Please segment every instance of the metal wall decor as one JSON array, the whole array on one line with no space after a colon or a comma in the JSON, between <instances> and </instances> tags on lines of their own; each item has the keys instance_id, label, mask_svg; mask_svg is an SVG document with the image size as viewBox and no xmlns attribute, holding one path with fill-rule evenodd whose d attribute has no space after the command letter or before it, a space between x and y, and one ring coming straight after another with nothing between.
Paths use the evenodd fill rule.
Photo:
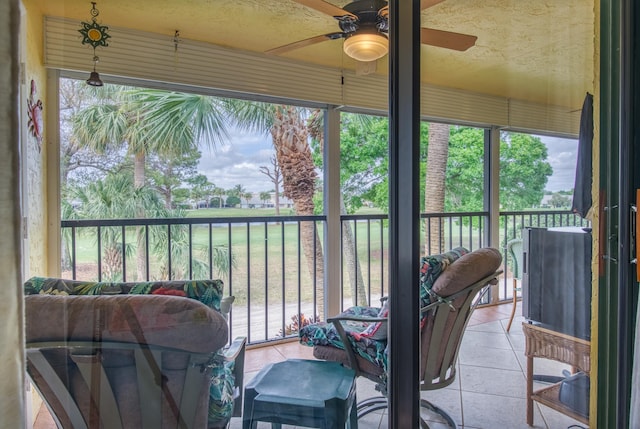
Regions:
<instances>
[{"instance_id":1,"label":"metal wall decor","mask_svg":"<svg viewBox=\"0 0 640 429\"><path fill-rule=\"evenodd\" d=\"M99 12L96 6L96 2L91 2L92 8L90 11L92 18L91 22L81 22L82 27L79 31L83 37L82 44L90 44L93 48L94 54L93 58L94 66L89 78L86 82L92 86L104 86L96 70L96 65L99 59L95 52L96 48L101 46L104 47L108 46L107 39L111 37L108 33L108 27L97 23L97 19Z\"/></svg>"},{"instance_id":2,"label":"metal wall decor","mask_svg":"<svg viewBox=\"0 0 640 429\"><path fill-rule=\"evenodd\" d=\"M36 140L38 152L41 152L43 128L43 116L42 112L43 108L43 104L41 100L37 98L37 90L35 81L32 78L29 98L27 99L28 127L30 133Z\"/></svg>"}]
</instances>

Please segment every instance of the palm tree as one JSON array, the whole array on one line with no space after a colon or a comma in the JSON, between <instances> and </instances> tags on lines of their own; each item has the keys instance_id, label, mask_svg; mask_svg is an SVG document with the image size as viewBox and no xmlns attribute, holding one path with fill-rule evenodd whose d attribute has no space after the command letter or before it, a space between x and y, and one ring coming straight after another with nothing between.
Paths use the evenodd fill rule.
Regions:
<instances>
[{"instance_id":1,"label":"palm tree","mask_svg":"<svg viewBox=\"0 0 640 429\"><path fill-rule=\"evenodd\" d=\"M245 187L241 184L236 184L229 193L231 194L231 193L235 196L241 199L246 192L246 191Z\"/></svg>"},{"instance_id":2,"label":"palm tree","mask_svg":"<svg viewBox=\"0 0 640 429\"><path fill-rule=\"evenodd\" d=\"M109 174L102 180L97 180L83 187L71 187L69 191L76 207L70 205L69 200L63 200L63 210L69 218L82 219L120 219L135 218L142 212L155 218L183 218L186 214L181 210L168 210L159 194L149 188L135 188L130 173ZM208 256L205 248L199 248L195 253L202 256L190 258L188 228L182 225L173 225L171 231L171 274L168 269L168 232L166 226L151 226L148 230L152 253L160 266L160 279L186 278L191 264L194 278L209 278ZM121 269L123 258L133 255L134 248L131 243L125 243L125 252L122 251L122 229L118 227L103 227L100 234L104 281L123 281ZM227 247L215 247L211 249L214 268L221 274L227 273L229 268ZM97 229L90 229L89 233L94 235L97 241Z\"/></svg>"},{"instance_id":3,"label":"palm tree","mask_svg":"<svg viewBox=\"0 0 640 429\"><path fill-rule=\"evenodd\" d=\"M266 205L267 202L270 201L271 197L271 193L267 191L262 191L264 192L260 192L259 197L263 204Z\"/></svg>"},{"instance_id":4,"label":"palm tree","mask_svg":"<svg viewBox=\"0 0 640 429\"><path fill-rule=\"evenodd\" d=\"M227 137L226 120L222 99L202 95L115 86L105 86L106 90L96 93L103 95L99 102L81 111L74 116L73 125L74 134L81 146L88 147L99 153L103 152L109 148L126 148L127 152L134 160L134 188L142 188L146 185L145 162L148 154L157 154L167 157L180 156L193 150L200 142L213 146ZM138 250L137 269L138 279L145 278L145 248L139 240ZM142 211L137 216L145 215ZM142 239L141 232L137 238Z\"/></svg>"},{"instance_id":5,"label":"palm tree","mask_svg":"<svg viewBox=\"0 0 640 429\"><path fill-rule=\"evenodd\" d=\"M213 195L217 197L219 202L218 203L218 208L222 208L224 206L223 201L223 197L225 193L225 191L223 188L216 186L215 185L212 191Z\"/></svg>"},{"instance_id":6,"label":"palm tree","mask_svg":"<svg viewBox=\"0 0 640 429\"><path fill-rule=\"evenodd\" d=\"M425 213L440 213L444 212L445 199L445 184L449 142L449 124L433 123L429 124L426 174L425 185ZM426 229L425 254L440 252L444 246L441 221L438 219L430 219Z\"/></svg>"},{"instance_id":7,"label":"palm tree","mask_svg":"<svg viewBox=\"0 0 640 429\"><path fill-rule=\"evenodd\" d=\"M306 109L293 106L235 100L228 100L228 108L239 129L270 133L276 154L276 158L282 175L284 195L292 200L297 216L314 215L314 199L316 181L316 171L308 141L309 133L306 120L310 112ZM314 222L301 222L300 239L310 275L315 278L318 315L322 318L324 311L324 289L323 285L324 273L324 261L321 246L317 245L320 241Z\"/></svg>"},{"instance_id":8,"label":"palm tree","mask_svg":"<svg viewBox=\"0 0 640 429\"><path fill-rule=\"evenodd\" d=\"M249 203L253 196L254 195L250 192L245 192L242 194L242 198L245 199L247 206L248 207L249 207Z\"/></svg>"},{"instance_id":9,"label":"palm tree","mask_svg":"<svg viewBox=\"0 0 640 429\"><path fill-rule=\"evenodd\" d=\"M138 209L132 197L131 180L122 174L118 175L108 175L104 180L100 180L90 183L85 187L70 187L68 191L69 197L75 204L70 204L68 199L62 200L62 210L66 218L85 219L104 219L126 217L133 217ZM119 270L122 266L123 259L131 255L133 251L130 243L126 243L123 254L121 230L119 228L107 227L102 229L100 236L103 271L103 279L107 281L122 281L122 275ZM92 228L87 232L98 240L98 230ZM154 200L144 198L148 203Z\"/></svg>"}]
</instances>

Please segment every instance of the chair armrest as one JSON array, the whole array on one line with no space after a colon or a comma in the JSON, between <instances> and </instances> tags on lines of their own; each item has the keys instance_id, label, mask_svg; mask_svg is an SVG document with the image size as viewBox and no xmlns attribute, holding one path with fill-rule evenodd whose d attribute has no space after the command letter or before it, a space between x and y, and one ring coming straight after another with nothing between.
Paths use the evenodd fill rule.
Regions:
<instances>
[{"instance_id":1,"label":"chair armrest","mask_svg":"<svg viewBox=\"0 0 640 429\"><path fill-rule=\"evenodd\" d=\"M346 321L371 322L383 322L389 319L386 317L377 317L359 316L340 314L340 315L327 319L327 321L333 324L344 346L344 349L347 355L349 365L356 373L357 376L365 373L361 369L356 357L355 353L348 338L347 334L341 322Z\"/></svg>"},{"instance_id":2,"label":"chair armrest","mask_svg":"<svg viewBox=\"0 0 640 429\"><path fill-rule=\"evenodd\" d=\"M233 373L235 382L233 395L234 397L234 405L232 413L232 417L237 417L241 416L242 412L244 373L245 354L247 337L236 337L229 347L225 348L220 354L222 357L224 362L234 362L234 366Z\"/></svg>"},{"instance_id":3,"label":"chair armrest","mask_svg":"<svg viewBox=\"0 0 640 429\"><path fill-rule=\"evenodd\" d=\"M327 321L335 324L334 321L338 322L343 321L371 322L381 322L389 320L387 317L375 317L365 316L343 315L339 315L334 317L328 318Z\"/></svg>"},{"instance_id":4,"label":"chair armrest","mask_svg":"<svg viewBox=\"0 0 640 429\"><path fill-rule=\"evenodd\" d=\"M247 340L246 337L236 337L230 346L226 348L221 352L221 356L222 356L225 362L235 361L241 353L244 353L245 348Z\"/></svg>"}]
</instances>

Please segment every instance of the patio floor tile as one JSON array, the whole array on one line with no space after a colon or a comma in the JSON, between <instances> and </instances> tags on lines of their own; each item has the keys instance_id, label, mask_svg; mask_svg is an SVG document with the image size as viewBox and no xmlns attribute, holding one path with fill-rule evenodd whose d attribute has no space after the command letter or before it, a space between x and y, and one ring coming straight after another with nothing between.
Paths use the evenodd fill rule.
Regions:
<instances>
[{"instance_id":1,"label":"patio floor tile","mask_svg":"<svg viewBox=\"0 0 640 429\"><path fill-rule=\"evenodd\" d=\"M511 309L511 302L500 306L477 309L468 327L461 347L458 377L452 385L446 388L428 392L422 392L421 396L449 412L462 429L493 429L497 428L520 429L563 429L579 423L547 407L534 403L534 427L526 426L525 376L526 362L524 355L524 338L521 327L522 317L516 316L509 333L505 332ZM313 359L312 348L301 345L297 342L292 342L248 349L245 364L245 383L253 378L264 365L290 358ZM388 429L388 417L385 409L370 414L359 420L359 429ZM568 369L567 365L544 359L535 359L534 374L561 375L562 369ZM379 395L371 381L362 378L357 381L357 400ZM34 429L54 429L55 425L40 412ZM447 427L438 421L438 417L422 412L423 417L428 420L431 429L442 429ZM230 428L237 429L242 427L242 418L232 418ZM259 422L258 429L270 428L270 424ZM283 425L283 429L298 429L293 426ZM534 383L538 388L543 384ZM516 314L520 314L519 307Z\"/></svg>"},{"instance_id":2,"label":"patio floor tile","mask_svg":"<svg viewBox=\"0 0 640 429\"><path fill-rule=\"evenodd\" d=\"M505 349L486 346L476 346L462 342L459 357L459 361L461 365L466 365L489 368L502 369L516 371L523 370L514 351L510 349Z\"/></svg>"},{"instance_id":3,"label":"patio floor tile","mask_svg":"<svg viewBox=\"0 0 640 429\"><path fill-rule=\"evenodd\" d=\"M547 429L541 414L537 406L534 412L534 422L536 425L531 427L526 424L526 400L522 398L503 396L498 396L486 393L481 393L466 391L462 391L462 399L464 406L464 418L465 428L469 427L487 429L499 428L518 429ZM553 427L548 429L558 429L561 427Z\"/></svg>"},{"instance_id":4,"label":"patio floor tile","mask_svg":"<svg viewBox=\"0 0 640 429\"><path fill-rule=\"evenodd\" d=\"M518 370L510 370L476 366L460 365L460 373L462 388L462 392L469 392L489 394L514 398L526 398L526 380L522 371Z\"/></svg>"}]
</instances>

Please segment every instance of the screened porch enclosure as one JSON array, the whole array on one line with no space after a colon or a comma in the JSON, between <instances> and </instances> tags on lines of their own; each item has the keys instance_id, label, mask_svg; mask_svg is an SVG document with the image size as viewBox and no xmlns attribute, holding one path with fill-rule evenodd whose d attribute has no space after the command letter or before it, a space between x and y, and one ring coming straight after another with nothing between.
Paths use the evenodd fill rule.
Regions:
<instances>
[{"instance_id":1,"label":"screened porch enclosure","mask_svg":"<svg viewBox=\"0 0 640 429\"><path fill-rule=\"evenodd\" d=\"M61 189L62 195L60 270L62 277L88 281L119 282L220 278L225 282L226 294L237 297L231 315L231 336L248 336L249 345L295 337L302 325L327 318L326 302L338 303L339 311L354 305L374 305L390 293L388 256L389 240L385 171L388 149L383 117L349 113L334 116L341 128L339 162L331 163L316 140L308 140L315 157L325 160L318 165L314 196L317 213L338 202L342 209L338 220L327 215L294 215L294 208L260 208L248 204L258 192L237 193L217 187L226 179L214 173L205 193L202 183L181 173L170 189L152 170L179 175L178 164L149 150L145 190L164 191L156 208L129 207L138 196L121 174L132 176L131 143L124 141L100 152L92 149L101 138L99 128L85 122L84 116L99 123L96 114L112 100L102 99L79 81L64 78L60 82ZM557 193L561 209L553 209L542 190L551 172L542 138L520 133L493 133L488 129L425 122L421 206L431 210L421 214L421 255L434 255L460 246L472 250L493 245L503 252L506 276L487 295L483 304L494 304L512 299L513 260L507 255L506 242L520 236L523 227L589 226L589 222L567 211L571 198ZM438 143L431 130L445 129L445 182L436 184L429 175L431 147ZM114 86L130 96L138 91L156 101L168 93L177 100L201 97L215 101L212 96L149 90L143 88ZM497 187L501 195L500 207L527 209L518 211L499 211L497 219L486 191ZM212 148L209 157L228 157L227 149L239 144L237 136ZM330 181L330 170L342 176L338 195L319 186ZM443 187L439 209L436 213L428 201L437 188ZM518 154L527 143L534 144L539 154L526 158ZM506 167L497 184L489 165ZM359 132L353 123L372 121L371 131ZM531 175L528 181L520 177L527 171L534 173L539 169L545 171L536 182ZM303 243L304 229L311 231L310 252ZM354 165L362 164L361 157L369 157L366 168L353 172ZM79 124L92 130L89 136L75 130ZM274 155L270 156L274 171L280 167ZM334 246L339 258L330 258L330 245ZM202 216L208 206L214 207L212 216ZM563 185L570 192L573 183L564 179ZM486 149L499 144L503 153ZM513 163L520 165L520 170L509 172ZM321 113L320 118L331 121L333 116ZM367 152L357 154L358 147L367 146ZM268 201L281 192L271 190ZM495 163L490 156L500 157ZM281 195L283 201L293 202Z\"/></svg>"},{"instance_id":2,"label":"screened porch enclosure","mask_svg":"<svg viewBox=\"0 0 640 429\"><path fill-rule=\"evenodd\" d=\"M378 61L376 72L365 74L342 50L342 42L331 42L279 56L265 54L269 44L286 44L287 38L326 33L326 23L335 24L333 17L319 18L298 2L286 1L265 5L253 1L215 2L215 20L195 17L211 16L212 5L192 1L182 7L199 10L185 21L181 12L162 3L153 11L119 1L99 5L103 22L111 27L112 44L99 52L98 72L106 83L290 105L324 111L324 148L320 181L322 208L313 214L245 217L189 216L182 218L75 219L65 217L60 208L60 186L50 179L46 206L48 233L46 256L49 275L107 281L132 281L159 278L221 278L227 293L237 297L230 318L230 338L245 334L254 347L293 341L301 324L324 318L354 304L374 304L389 293L389 221L386 211L346 214L341 209L340 196L345 193L341 176L341 118L345 113L386 117L390 95L387 57ZM577 1L529 3L499 0L481 5L455 0L447 0L422 13L422 27L448 28L478 36L479 43L464 55L422 46L421 119L426 122L479 130L482 135L482 158L473 165L483 171L478 188L481 205L420 213L420 252L432 255L460 245L471 249L492 246L503 252L505 274L486 296L487 306L511 300L513 262L506 253L506 243L527 226L590 226L589 222L573 215L564 206L510 208L504 204L500 170L501 134L510 133L577 139L579 123L579 106L586 91L594 92L594 5ZM90 52L78 42L78 27L87 14L87 2L26 0L41 24L43 68L46 72L48 126L61 116L57 95L60 79L86 79L92 64ZM62 131L47 138L53 149L42 162L48 171L61 171L61 161L55 153L64 138ZM322 259L306 255L300 232L306 228L314 232L313 255L321 253ZM328 0L342 8L348 1ZM143 248L144 259L133 253ZM166 20L167 9L176 15ZM283 23L264 27L270 21ZM241 199L247 210L251 204Z\"/></svg>"}]
</instances>

